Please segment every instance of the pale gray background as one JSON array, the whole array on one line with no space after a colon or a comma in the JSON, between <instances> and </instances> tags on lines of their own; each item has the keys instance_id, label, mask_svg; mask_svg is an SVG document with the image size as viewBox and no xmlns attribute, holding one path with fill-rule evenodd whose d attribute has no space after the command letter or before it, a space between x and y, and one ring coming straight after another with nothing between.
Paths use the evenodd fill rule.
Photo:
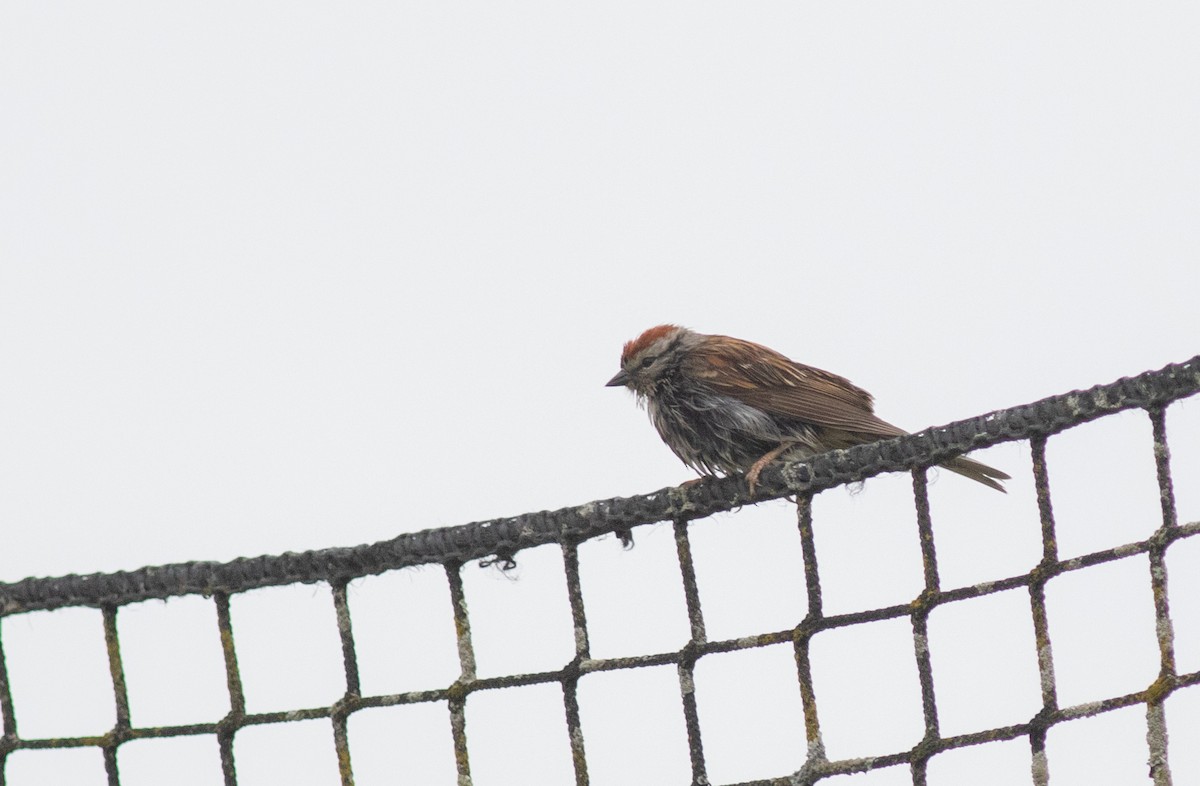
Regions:
<instances>
[{"instance_id":1,"label":"pale gray background","mask_svg":"<svg viewBox=\"0 0 1200 786\"><path fill-rule=\"evenodd\" d=\"M623 392L605 388L624 340L663 320L754 339L867 386L886 419L917 429L1183 360L1196 354L1200 185L1200 11L1191 3L317 3L3 3L0 12L0 579L357 544L415 530L654 490L690 478ZM1048 592L1063 706L1143 689L1158 674L1146 562L1140 558L1055 579ZM939 608L930 623L944 734L1027 721L1039 704L1026 593ZM921 733L910 629L904 620L820 635L812 653L827 746L835 758L908 749ZM1051 441L1050 458L1064 557L1144 537L1159 523L1146 417L1131 412ZM705 658L697 668L699 710L714 783L782 775L802 763L803 732L789 648ZM720 638L791 627L804 608L792 509L774 502L692 527L710 637ZM2 632L23 736L103 733L114 721L97 611L74 610L5 619ZM829 614L909 600L921 582L907 478L895 475L817 498L817 538ZM120 620L135 725L211 721L227 710L211 603L193 597L123 609ZM294 587L237 597L233 611L251 711L328 704L343 690L328 588ZM594 784L685 784L688 774L675 671L667 668L592 676L579 686ZM444 576L430 567L357 582L351 591L366 692L444 686L456 673ZM597 656L676 649L687 635L669 526L639 530L633 552L609 538L583 546L585 592ZM931 488L945 587L1025 572L1040 555L1026 446L1010 444L984 456L1017 476L1006 498L944 472ZM552 547L522 554L515 575L469 567L465 572L482 674L561 667L571 648L560 558ZM560 694L552 687L473 695L467 707L473 771L480 786L570 782ZM365 712L350 721L358 783L453 783L444 706ZM1141 783L1147 771L1143 706L1054 728L1049 755L1054 784ZM250 729L236 738L241 784L331 784L337 777L327 721ZM124 745L120 760L124 784L217 783L216 742L197 738ZM929 783L1028 783L1029 745L1021 740L936 757ZM1200 544L1180 544L1168 559L1181 672L1200 668ZM15 753L9 784L103 783L98 750ZM1200 403L1171 409L1181 519L1200 519ZM1177 783L1200 782L1200 690L1168 701ZM874 786L911 782L904 767L829 782Z\"/></svg>"}]
</instances>

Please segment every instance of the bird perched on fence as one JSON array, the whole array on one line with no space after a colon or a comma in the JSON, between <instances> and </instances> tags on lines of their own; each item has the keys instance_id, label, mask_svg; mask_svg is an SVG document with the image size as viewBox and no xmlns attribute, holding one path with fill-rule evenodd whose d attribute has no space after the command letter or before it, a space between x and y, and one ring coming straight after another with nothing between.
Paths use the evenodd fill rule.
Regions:
<instances>
[{"instance_id":1,"label":"bird perched on fence","mask_svg":"<svg viewBox=\"0 0 1200 786\"><path fill-rule=\"evenodd\" d=\"M800 460L828 451L900 436L908 433L874 415L872 396L843 377L796 362L764 346L727 336L701 334L673 324L652 327L623 346L621 369L606 385L629 387L645 405L661 438L685 464L703 474L745 473L752 494L761 470L775 460ZM1000 491L1008 474L964 456L942 463L942 467Z\"/></svg>"}]
</instances>

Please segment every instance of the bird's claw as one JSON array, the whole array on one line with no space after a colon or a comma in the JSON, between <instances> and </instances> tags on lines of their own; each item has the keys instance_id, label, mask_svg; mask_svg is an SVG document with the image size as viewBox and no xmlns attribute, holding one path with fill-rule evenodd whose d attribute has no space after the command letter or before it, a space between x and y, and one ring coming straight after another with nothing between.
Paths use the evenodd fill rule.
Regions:
<instances>
[{"instance_id":1,"label":"bird's claw","mask_svg":"<svg viewBox=\"0 0 1200 786\"><path fill-rule=\"evenodd\" d=\"M747 483L750 496L754 496L757 483L760 474L765 465L760 462L756 462L747 473L746 476Z\"/></svg>"}]
</instances>

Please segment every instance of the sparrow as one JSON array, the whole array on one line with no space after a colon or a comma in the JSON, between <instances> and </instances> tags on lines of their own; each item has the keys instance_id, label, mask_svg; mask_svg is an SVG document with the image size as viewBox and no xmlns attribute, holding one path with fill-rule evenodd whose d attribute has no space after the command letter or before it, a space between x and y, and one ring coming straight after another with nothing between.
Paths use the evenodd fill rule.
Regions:
<instances>
[{"instance_id":1,"label":"sparrow","mask_svg":"<svg viewBox=\"0 0 1200 786\"><path fill-rule=\"evenodd\" d=\"M804 460L823 452L905 435L905 431L875 416L872 395L839 375L793 361L766 346L727 336L701 334L677 325L654 326L624 345L618 373L605 385L630 389L645 407L661 438L684 463L702 475L745 474L752 495L761 471L774 460ZM940 466L1004 493L1001 481L1011 478L1007 473L966 457L956 457Z\"/></svg>"}]
</instances>

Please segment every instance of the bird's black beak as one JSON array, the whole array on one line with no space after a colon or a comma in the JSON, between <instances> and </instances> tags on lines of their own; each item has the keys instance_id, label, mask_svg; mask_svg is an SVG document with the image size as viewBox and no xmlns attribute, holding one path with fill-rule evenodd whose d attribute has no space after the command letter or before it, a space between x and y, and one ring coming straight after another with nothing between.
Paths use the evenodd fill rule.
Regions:
<instances>
[{"instance_id":1,"label":"bird's black beak","mask_svg":"<svg viewBox=\"0 0 1200 786\"><path fill-rule=\"evenodd\" d=\"M629 375L627 374L625 370L621 370L609 381L607 382L605 386L612 387L621 386L625 386L629 383L630 379Z\"/></svg>"}]
</instances>

